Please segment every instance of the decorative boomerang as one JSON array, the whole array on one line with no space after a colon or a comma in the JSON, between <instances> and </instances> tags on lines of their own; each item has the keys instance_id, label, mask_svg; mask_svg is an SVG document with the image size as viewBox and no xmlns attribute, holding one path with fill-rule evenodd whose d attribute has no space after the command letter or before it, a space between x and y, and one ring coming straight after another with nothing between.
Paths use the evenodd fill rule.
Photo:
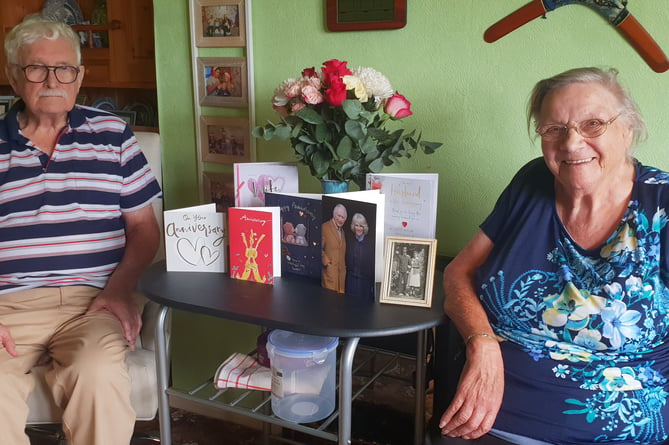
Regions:
<instances>
[{"instance_id":1,"label":"decorative boomerang","mask_svg":"<svg viewBox=\"0 0 669 445\"><path fill-rule=\"evenodd\" d=\"M651 36L627 9L627 0L532 0L532 1L489 27L484 34L484 40L490 44L532 20L560 7L572 4L581 4L594 10L617 28L623 36L654 71L659 73L669 70L669 61L662 50Z\"/></svg>"}]
</instances>

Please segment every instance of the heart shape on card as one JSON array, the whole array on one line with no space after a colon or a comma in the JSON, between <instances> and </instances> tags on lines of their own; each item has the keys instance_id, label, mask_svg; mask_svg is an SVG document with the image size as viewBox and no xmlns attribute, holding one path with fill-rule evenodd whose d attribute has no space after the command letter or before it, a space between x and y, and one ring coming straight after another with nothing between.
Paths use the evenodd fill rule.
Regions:
<instances>
[{"instance_id":1,"label":"heart shape on card","mask_svg":"<svg viewBox=\"0 0 669 445\"><path fill-rule=\"evenodd\" d=\"M406 228L408 224L408 222L404 221L401 222L402 226Z\"/></svg>"},{"instance_id":2,"label":"heart shape on card","mask_svg":"<svg viewBox=\"0 0 669 445\"><path fill-rule=\"evenodd\" d=\"M184 238L180 238L175 245L179 256L187 263L194 266L203 265L208 266L214 263L220 256L220 251L212 251L205 243L204 239L200 238L197 239L195 245L188 239Z\"/></svg>"}]
</instances>

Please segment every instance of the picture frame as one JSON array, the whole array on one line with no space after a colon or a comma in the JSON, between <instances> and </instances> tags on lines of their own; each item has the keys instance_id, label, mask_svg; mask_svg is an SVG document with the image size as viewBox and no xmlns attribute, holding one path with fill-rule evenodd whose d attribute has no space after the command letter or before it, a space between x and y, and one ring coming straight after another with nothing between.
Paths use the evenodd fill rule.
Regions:
<instances>
[{"instance_id":1,"label":"picture frame","mask_svg":"<svg viewBox=\"0 0 669 445\"><path fill-rule=\"evenodd\" d=\"M200 116L200 129L201 157L203 162L208 162L224 164L231 164L239 162L251 162L251 152L249 132L249 123L247 118L236 118L216 116Z\"/></svg>"},{"instance_id":2,"label":"picture frame","mask_svg":"<svg viewBox=\"0 0 669 445\"><path fill-rule=\"evenodd\" d=\"M128 110L110 110L108 111L116 115L122 119L126 122L128 126L134 126L136 125L136 121L137 115L136 111Z\"/></svg>"},{"instance_id":3,"label":"picture frame","mask_svg":"<svg viewBox=\"0 0 669 445\"><path fill-rule=\"evenodd\" d=\"M194 33L196 47L242 47L246 45L246 0L191 0L191 25Z\"/></svg>"},{"instance_id":4,"label":"picture frame","mask_svg":"<svg viewBox=\"0 0 669 445\"><path fill-rule=\"evenodd\" d=\"M197 57L197 77L196 81L200 106L235 107L248 107L248 82L247 63L245 58L227 57Z\"/></svg>"},{"instance_id":5,"label":"picture frame","mask_svg":"<svg viewBox=\"0 0 669 445\"><path fill-rule=\"evenodd\" d=\"M235 206L234 185L234 175L231 173L217 173L204 171L203 174L203 185L202 194L203 204L215 203L217 212L227 212L227 208Z\"/></svg>"},{"instance_id":6,"label":"picture frame","mask_svg":"<svg viewBox=\"0 0 669 445\"><path fill-rule=\"evenodd\" d=\"M401 29L407 24L407 0L326 0L326 21L327 29L332 32L378 30Z\"/></svg>"},{"instance_id":7,"label":"picture frame","mask_svg":"<svg viewBox=\"0 0 669 445\"><path fill-rule=\"evenodd\" d=\"M387 236L385 244L384 278L381 284L380 303L425 307L431 307L435 265L437 240L425 238L414 238Z\"/></svg>"},{"instance_id":8,"label":"picture frame","mask_svg":"<svg viewBox=\"0 0 669 445\"><path fill-rule=\"evenodd\" d=\"M6 113L11 107L16 99L16 96L0 96L0 115L2 115Z\"/></svg>"}]
</instances>

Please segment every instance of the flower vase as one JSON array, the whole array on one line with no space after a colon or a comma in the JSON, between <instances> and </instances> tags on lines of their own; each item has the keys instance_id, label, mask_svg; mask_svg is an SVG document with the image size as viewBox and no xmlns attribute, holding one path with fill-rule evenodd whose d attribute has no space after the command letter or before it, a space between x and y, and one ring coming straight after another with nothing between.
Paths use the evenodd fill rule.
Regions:
<instances>
[{"instance_id":1,"label":"flower vase","mask_svg":"<svg viewBox=\"0 0 669 445\"><path fill-rule=\"evenodd\" d=\"M329 180L321 179L322 189L323 193L326 194L337 193L348 192L349 188L349 181Z\"/></svg>"}]
</instances>

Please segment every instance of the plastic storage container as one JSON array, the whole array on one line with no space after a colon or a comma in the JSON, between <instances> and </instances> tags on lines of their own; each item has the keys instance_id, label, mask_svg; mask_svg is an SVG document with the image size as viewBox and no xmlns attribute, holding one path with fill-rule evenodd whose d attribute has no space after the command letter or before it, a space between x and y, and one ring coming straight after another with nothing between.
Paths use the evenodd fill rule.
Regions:
<instances>
[{"instance_id":1,"label":"plastic storage container","mask_svg":"<svg viewBox=\"0 0 669 445\"><path fill-rule=\"evenodd\" d=\"M307 335L280 330L275 330L270 333L267 344L267 349L270 360L272 376L271 389L271 405L273 413L278 417L287 421L298 423L306 423L321 420L328 416L334 411L335 403L336 369L336 348L338 344L338 338Z\"/></svg>"}]
</instances>

